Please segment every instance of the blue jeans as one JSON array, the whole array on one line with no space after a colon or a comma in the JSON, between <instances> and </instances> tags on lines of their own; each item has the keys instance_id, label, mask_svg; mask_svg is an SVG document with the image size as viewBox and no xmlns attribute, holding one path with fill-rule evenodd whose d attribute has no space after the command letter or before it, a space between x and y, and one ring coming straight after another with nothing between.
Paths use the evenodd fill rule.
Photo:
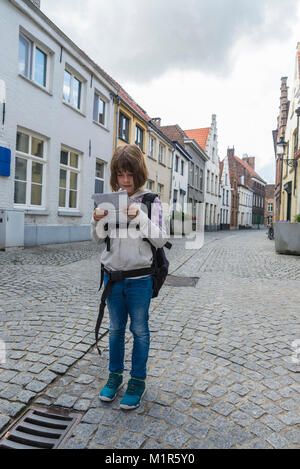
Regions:
<instances>
[{"instance_id":1,"label":"blue jeans","mask_svg":"<svg viewBox=\"0 0 300 469\"><path fill-rule=\"evenodd\" d=\"M148 276L138 279L126 279L114 283L112 290L106 300L109 312L110 323L109 330L109 372L122 373L124 369L125 339L125 333L128 316L130 317L130 330L133 335L132 363L131 376L138 379L146 379L146 366L150 344L150 333L148 324L149 316L149 308L152 295L152 291L153 285L152 280L152 276ZM104 277L104 287L108 280L108 276L105 272Z\"/></svg>"}]
</instances>

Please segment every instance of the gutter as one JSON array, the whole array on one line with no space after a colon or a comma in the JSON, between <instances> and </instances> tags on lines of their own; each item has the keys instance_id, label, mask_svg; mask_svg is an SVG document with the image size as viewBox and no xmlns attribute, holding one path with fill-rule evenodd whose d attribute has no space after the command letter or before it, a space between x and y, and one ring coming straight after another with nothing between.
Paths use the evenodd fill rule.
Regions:
<instances>
[{"instance_id":1,"label":"gutter","mask_svg":"<svg viewBox=\"0 0 300 469\"><path fill-rule=\"evenodd\" d=\"M205 162L210 160L207 154L206 153L194 139L184 139L184 142L192 145L198 152L200 154L202 158Z\"/></svg>"},{"instance_id":2,"label":"gutter","mask_svg":"<svg viewBox=\"0 0 300 469\"><path fill-rule=\"evenodd\" d=\"M119 112L120 98L116 95L115 94L116 101L117 99L116 119L116 125L115 130L116 128L115 135L115 149L117 148L118 136L118 128L119 116Z\"/></svg>"},{"instance_id":3,"label":"gutter","mask_svg":"<svg viewBox=\"0 0 300 469\"><path fill-rule=\"evenodd\" d=\"M60 47L64 49L90 73L94 70L96 78L110 91L116 92L121 86L111 77L81 49L67 36L37 7L29 0L22 0L23 5L17 0L8 0L11 4L28 17ZM49 26L51 27L54 32L58 34L62 39L66 41L68 45L72 47L74 51L65 48L64 46L54 34L45 28L45 26L35 18L33 14L30 14L25 7L25 5L37 16ZM80 59L82 59L89 63L90 69L84 62ZM73 53L77 52L80 58ZM107 79L107 83L103 82Z\"/></svg>"}]
</instances>

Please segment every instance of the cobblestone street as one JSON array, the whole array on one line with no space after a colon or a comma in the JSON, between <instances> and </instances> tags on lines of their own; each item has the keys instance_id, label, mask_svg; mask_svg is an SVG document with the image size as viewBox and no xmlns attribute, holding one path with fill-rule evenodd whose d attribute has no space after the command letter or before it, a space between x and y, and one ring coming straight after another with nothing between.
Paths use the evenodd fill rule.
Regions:
<instances>
[{"instance_id":1,"label":"cobblestone street","mask_svg":"<svg viewBox=\"0 0 300 469\"><path fill-rule=\"evenodd\" d=\"M0 431L4 431L30 404L61 406L84 414L64 448L191 448L300 448L300 365L292 361L294 340L300 339L300 257L275 254L274 242L267 239L265 230L206 233L204 247L199 250L185 250L185 239L172 239L173 247L167 255L170 260L170 273L174 275L200 277L196 287L163 287L158 298L152 300L150 312L151 346L148 367L147 390L140 407L128 413L118 408L125 387L112 404L100 402L98 394L107 377L108 353L108 312L102 324L101 358L94 346L94 329L99 303L99 254L93 242L46 246L10 252L0 252L0 339L6 343L6 363L0 363ZM125 384L129 375L131 360L131 334L127 333Z\"/></svg>"}]
</instances>

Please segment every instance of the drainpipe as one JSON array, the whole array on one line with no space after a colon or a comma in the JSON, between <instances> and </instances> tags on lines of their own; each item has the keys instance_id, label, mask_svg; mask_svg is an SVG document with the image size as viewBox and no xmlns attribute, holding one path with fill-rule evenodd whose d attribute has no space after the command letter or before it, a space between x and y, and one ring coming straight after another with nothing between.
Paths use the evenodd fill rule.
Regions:
<instances>
[{"instance_id":1,"label":"drainpipe","mask_svg":"<svg viewBox=\"0 0 300 469\"><path fill-rule=\"evenodd\" d=\"M118 129L119 113L119 109L120 99L117 95L116 97L117 101L116 118L116 125L115 142L115 149L117 148L118 134Z\"/></svg>"},{"instance_id":2,"label":"drainpipe","mask_svg":"<svg viewBox=\"0 0 300 469\"><path fill-rule=\"evenodd\" d=\"M172 150L171 167L171 177L170 192L170 196L169 198L171 202L172 200L172 196L173 190L172 192L173 186L173 164L175 149Z\"/></svg>"},{"instance_id":3,"label":"drainpipe","mask_svg":"<svg viewBox=\"0 0 300 469\"><path fill-rule=\"evenodd\" d=\"M294 156L294 158L299 149L299 122L300 112L300 108L299 106L296 110L297 118L297 122L296 141L296 150ZM294 194L296 197L297 179L297 174L298 160L297 158L294 162Z\"/></svg>"},{"instance_id":4,"label":"drainpipe","mask_svg":"<svg viewBox=\"0 0 300 469\"><path fill-rule=\"evenodd\" d=\"M175 149L174 147L172 151L171 166L171 178L170 191L170 195L169 199L170 203L169 214L170 218L172 216L173 206L173 173L174 159Z\"/></svg>"}]
</instances>

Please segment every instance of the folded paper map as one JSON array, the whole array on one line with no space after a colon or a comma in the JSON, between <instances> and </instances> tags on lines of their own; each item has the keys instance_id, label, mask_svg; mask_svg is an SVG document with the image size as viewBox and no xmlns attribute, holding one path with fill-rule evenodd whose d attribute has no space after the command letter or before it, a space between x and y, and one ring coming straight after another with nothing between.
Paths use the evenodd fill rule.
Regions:
<instances>
[{"instance_id":1,"label":"folded paper map","mask_svg":"<svg viewBox=\"0 0 300 469\"><path fill-rule=\"evenodd\" d=\"M122 222L127 222L127 215L125 215L125 209L129 204L129 200L128 195L126 190L122 191L107 193L101 193L93 194L91 198L94 200L97 207L108 211L107 223Z\"/></svg>"}]
</instances>

